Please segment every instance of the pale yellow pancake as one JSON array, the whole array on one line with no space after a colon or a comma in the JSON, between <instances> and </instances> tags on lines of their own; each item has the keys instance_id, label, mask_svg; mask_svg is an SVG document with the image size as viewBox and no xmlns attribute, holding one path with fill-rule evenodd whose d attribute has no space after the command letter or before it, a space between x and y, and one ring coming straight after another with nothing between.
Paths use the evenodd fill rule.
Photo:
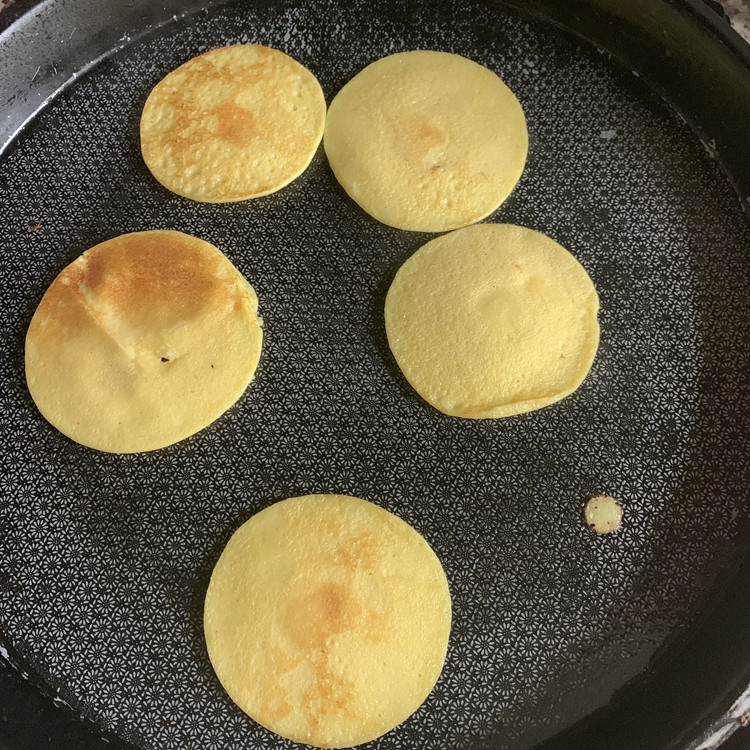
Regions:
<instances>
[{"instance_id":1,"label":"pale yellow pancake","mask_svg":"<svg viewBox=\"0 0 750 750\"><path fill-rule=\"evenodd\" d=\"M142 153L145 163L159 182L170 191L198 201L217 203L243 200L272 193L298 177L309 164L322 138L326 106L320 85L312 73L281 51L258 45L240 45L216 49L189 60L160 81L151 92L143 109L140 128Z\"/></svg>"},{"instance_id":2,"label":"pale yellow pancake","mask_svg":"<svg viewBox=\"0 0 750 750\"><path fill-rule=\"evenodd\" d=\"M60 273L44 295L32 319L26 337L26 378L31 395L43 416L67 436L84 445L104 451L126 453L152 450L172 444L206 427L238 399L254 376L261 349L262 337L256 293L230 261L212 244L176 231L149 231L123 235L92 247Z\"/></svg>"},{"instance_id":3,"label":"pale yellow pancake","mask_svg":"<svg viewBox=\"0 0 750 750\"><path fill-rule=\"evenodd\" d=\"M208 652L217 675L230 697L258 723L286 738L320 747L348 747L368 741L389 731L419 708L439 677L445 659L451 620L451 604L447 581L440 562L425 540L406 522L370 502L348 496L312 495L280 501L255 515L234 533L215 567L205 598L204 627Z\"/></svg>"},{"instance_id":4,"label":"pale yellow pancake","mask_svg":"<svg viewBox=\"0 0 750 750\"><path fill-rule=\"evenodd\" d=\"M573 392L582 383L593 362L599 343L598 298L594 285L582 265L565 249L543 234L518 226L503 224L482 224L458 230L427 243L403 264L397 273L385 299L385 322L389 345L400 368L415 390L434 407L449 415L476 418L504 417L538 409L553 403Z\"/></svg>"},{"instance_id":5,"label":"pale yellow pancake","mask_svg":"<svg viewBox=\"0 0 750 750\"><path fill-rule=\"evenodd\" d=\"M516 97L494 72L468 59L447 52L413 51L395 54L372 63L349 81L333 99L327 116L324 145L333 173L352 199L377 220L397 228L429 232L452 230L485 218L505 200L522 174L529 145L524 114Z\"/></svg>"}]
</instances>

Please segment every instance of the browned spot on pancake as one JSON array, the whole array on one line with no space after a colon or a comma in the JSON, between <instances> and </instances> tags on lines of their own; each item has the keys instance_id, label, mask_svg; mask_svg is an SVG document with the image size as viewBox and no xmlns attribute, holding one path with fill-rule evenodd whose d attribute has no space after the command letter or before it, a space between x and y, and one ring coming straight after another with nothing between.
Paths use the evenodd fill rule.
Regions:
<instances>
[{"instance_id":1,"label":"browned spot on pancake","mask_svg":"<svg viewBox=\"0 0 750 750\"><path fill-rule=\"evenodd\" d=\"M261 682L260 689L260 699L263 711L269 723L279 721L286 717L294 708L290 700L289 692L281 683L281 679L290 671L299 666L302 662L298 655L293 655L288 651L271 645L266 655L267 660L264 668L258 675ZM294 702L294 697L290 698Z\"/></svg>"},{"instance_id":2,"label":"browned spot on pancake","mask_svg":"<svg viewBox=\"0 0 750 750\"><path fill-rule=\"evenodd\" d=\"M292 705L289 703L287 691L283 689L278 680L276 673L274 673L271 679L267 676L263 678L260 698L263 712L269 722L277 722L285 718L292 710Z\"/></svg>"},{"instance_id":3,"label":"browned spot on pancake","mask_svg":"<svg viewBox=\"0 0 750 750\"><path fill-rule=\"evenodd\" d=\"M168 101L172 109L173 124L162 133L159 141L154 141L151 145L151 151L159 151L162 147L161 143L172 147L174 156L181 159L181 163L186 164L186 157L190 154L188 147L197 145L210 138L211 132L202 124L202 120L196 117L189 102L186 102L179 92L174 92Z\"/></svg>"},{"instance_id":4,"label":"browned spot on pancake","mask_svg":"<svg viewBox=\"0 0 750 750\"><path fill-rule=\"evenodd\" d=\"M29 326L27 337L39 343L47 339L63 340L68 339L86 326L91 319L83 304L78 289L79 281L83 275L83 270L79 263L65 269L54 283L47 290Z\"/></svg>"},{"instance_id":5,"label":"browned spot on pancake","mask_svg":"<svg viewBox=\"0 0 750 750\"><path fill-rule=\"evenodd\" d=\"M315 681L311 687L302 693L303 709L311 729L315 730L319 727L323 718L327 716L336 715L352 716L352 710L354 702L354 683L331 669L326 662L319 658L315 662Z\"/></svg>"},{"instance_id":6,"label":"browned spot on pancake","mask_svg":"<svg viewBox=\"0 0 750 750\"><path fill-rule=\"evenodd\" d=\"M389 611L377 611L373 609L369 609L365 618L363 618L362 635L368 641L374 645L385 643L389 621Z\"/></svg>"},{"instance_id":7,"label":"browned spot on pancake","mask_svg":"<svg viewBox=\"0 0 750 750\"><path fill-rule=\"evenodd\" d=\"M247 144L258 133L254 115L234 102L240 93L257 85L267 73L269 49L264 47L257 47L257 54L261 56L261 61L251 64L220 65L207 53L187 62L177 71L184 80L171 86L165 84L162 95L173 116L173 124L162 132L159 139L150 144L149 154L160 151L160 144L168 144L173 148L172 155L186 166L191 147L210 141L215 135L235 145ZM230 92L231 98L207 110L197 107L191 96L192 80L199 84L207 80L213 81L218 91ZM215 130L206 126L210 115L218 116L218 126Z\"/></svg>"},{"instance_id":8,"label":"browned spot on pancake","mask_svg":"<svg viewBox=\"0 0 750 750\"><path fill-rule=\"evenodd\" d=\"M442 130L431 124L429 120L424 117L419 117L415 123L415 129L417 140L427 148L441 145L446 142L446 135Z\"/></svg>"},{"instance_id":9,"label":"browned spot on pancake","mask_svg":"<svg viewBox=\"0 0 750 750\"><path fill-rule=\"evenodd\" d=\"M309 652L324 649L330 638L356 626L361 615L361 607L350 586L329 582L320 585L310 592L290 603L286 615L286 626L292 641L299 647Z\"/></svg>"},{"instance_id":10,"label":"browned spot on pancake","mask_svg":"<svg viewBox=\"0 0 750 750\"><path fill-rule=\"evenodd\" d=\"M141 147L145 162L156 178L167 188L182 195L207 202L222 202L246 199L275 191L293 179L309 162L321 138L325 115L325 101L319 86L310 72L280 51L254 45L237 45L210 51L185 63L159 82L146 101L141 120ZM290 104L297 93L302 97L302 107L296 106L290 112Z\"/></svg>"},{"instance_id":11,"label":"browned spot on pancake","mask_svg":"<svg viewBox=\"0 0 750 750\"><path fill-rule=\"evenodd\" d=\"M337 551L338 560L346 567L352 570L361 569L371 572L375 570L377 564L382 557L382 544L372 532L364 532L359 535L348 539Z\"/></svg>"},{"instance_id":12,"label":"browned spot on pancake","mask_svg":"<svg viewBox=\"0 0 750 750\"><path fill-rule=\"evenodd\" d=\"M214 109L218 120L216 134L222 139L235 145L240 146L244 145L255 138L258 131L253 113L239 106L230 100Z\"/></svg>"},{"instance_id":13,"label":"browned spot on pancake","mask_svg":"<svg viewBox=\"0 0 750 750\"><path fill-rule=\"evenodd\" d=\"M414 115L404 119L401 123L399 136L408 155L418 160L423 158L433 149L444 145L448 140L445 132L431 123L429 119L422 115Z\"/></svg>"},{"instance_id":14,"label":"browned spot on pancake","mask_svg":"<svg viewBox=\"0 0 750 750\"><path fill-rule=\"evenodd\" d=\"M171 125L142 142L145 158L156 159L166 147L184 170L193 161L195 148L207 143L217 136L233 144L247 143L241 136L242 125L236 110L248 113L254 126L251 113L240 108L230 99L209 109L198 107L191 97L191 81L212 81L217 93L228 88L234 98L243 87L254 86L262 76L262 66L255 65L239 71L235 67L218 66L210 59L203 60L202 56L186 63L179 71L182 81L180 86L176 80L174 85L164 84L161 93L164 104L171 115ZM213 114L219 118L218 127L214 129L208 127L208 120Z\"/></svg>"},{"instance_id":15,"label":"browned spot on pancake","mask_svg":"<svg viewBox=\"0 0 750 750\"><path fill-rule=\"evenodd\" d=\"M215 265L197 245L185 240L185 236L169 232L154 232L123 236L103 249L98 245L84 255L87 261L83 282L95 297L132 325L137 325L145 315L152 326L155 321L167 325L171 322L183 322L196 316L217 302L226 288L225 283L216 278Z\"/></svg>"},{"instance_id":16,"label":"browned spot on pancake","mask_svg":"<svg viewBox=\"0 0 750 750\"><path fill-rule=\"evenodd\" d=\"M263 703L263 710L269 721L277 722L283 720L292 711L292 707L286 697L286 693L274 692L270 693L264 693L261 698ZM278 691L278 684L276 688Z\"/></svg>"}]
</instances>

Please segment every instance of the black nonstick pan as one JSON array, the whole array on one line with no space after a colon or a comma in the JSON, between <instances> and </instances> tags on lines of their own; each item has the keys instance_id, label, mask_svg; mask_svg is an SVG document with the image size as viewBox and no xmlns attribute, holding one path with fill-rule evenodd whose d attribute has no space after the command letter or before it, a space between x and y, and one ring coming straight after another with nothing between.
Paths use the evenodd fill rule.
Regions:
<instances>
[{"instance_id":1,"label":"black nonstick pan","mask_svg":"<svg viewBox=\"0 0 750 750\"><path fill-rule=\"evenodd\" d=\"M228 700L210 668L202 637L201 604L212 567L235 527L273 501L314 491L351 494L381 504L419 529L444 563L453 596L454 622L445 671L423 708L372 748L685 750L728 734L750 708L750 548L750 53L715 11L695 0L557 1L307 0L215 2L131 0L17 0L0 18L0 655L10 666L2 672L0 741L9 747L202 749L290 747L246 717ZM425 48L462 53L496 71L518 96L527 116L531 147L525 173L511 196L488 221L517 223L544 232L568 248L585 265L600 293L602 342L591 373L577 393L546 409L498 422L446 418L421 401L400 374L387 346L382 313L384 296L397 267L431 236L381 226L358 209L337 184L321 150L302 178L276 195L234 205L200 205L168 193L150 176L139 155L139 113L151 88L178 64L214 46L257 42L282 49L316 74L328 100L365 64L395 51ZM257 378L241 400L211 427L176 446L152 453L121 456L93 452L66 439L40 417L26 389L23 362L24 333L42 294L60 270L88 247L125 231L175 228L210 241L223 250L257 290L267 335ZM620 531L596 536L582 522L585 499L601 492L618 497L625 513Z\"/></svg>"}]
</instances>

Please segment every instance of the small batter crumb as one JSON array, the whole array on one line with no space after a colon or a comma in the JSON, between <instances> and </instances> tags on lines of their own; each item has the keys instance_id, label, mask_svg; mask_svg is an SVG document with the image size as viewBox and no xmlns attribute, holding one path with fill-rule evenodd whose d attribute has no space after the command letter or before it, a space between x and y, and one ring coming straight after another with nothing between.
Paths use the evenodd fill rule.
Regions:
<instances>
[{"instance_id":1,"label":"small batter crumb","mask_svg":"<svg viewBox=\"0 0 750 750\"><path fill-rule=\"evenodd\" d=\"M598 495L589 499L584 508L584 519L587 526L590 530L603 535L616 531L620 528L622 520L622 507L620 502L613 497L606 495Z\"/></svg>"}]
</instances>

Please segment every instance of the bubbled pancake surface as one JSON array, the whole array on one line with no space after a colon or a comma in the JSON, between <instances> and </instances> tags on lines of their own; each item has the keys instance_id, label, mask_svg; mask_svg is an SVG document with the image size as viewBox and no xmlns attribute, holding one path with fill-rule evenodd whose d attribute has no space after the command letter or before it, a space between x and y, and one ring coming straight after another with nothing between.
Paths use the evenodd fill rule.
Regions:
<instances>
[{"instance_id":1,"label":"bubbled pancake surface","mask_svg":"<svg viewBox=\"0 0 750 750\"><path fill-rule=\"evenodd\" d=\"M257 722L287 738L321 747L348 747L374 739L401 723L421 705L440 675L445 658L451 619L451 604L447 581L439 560L424 539L408 524L374 503L343 495L311 495L279 501L254 516L234 533L214 569L205 599L204 629L210 659L223 686L235 702Z\"/></svg>"},{"instance_id":2,"label":"bubbled pancake surface","mask_svg":"<svg viewBox=\"0 0 750 750\"><path fill-rule=\"evenodd\" d=\"M140 128L142 155L149 169L163 186L180 195L200 201L215 203L243 200L272 193L298 177L309 164L322 138L326 108L322 89L312 73L283 52L260 45L236 45L212 50L188 61L170 73L154 87L143 109Z\"/></svg>"},{"instance_id":3,"label":"bubbled pancake surface","mask_svg":"<svg viewBox=\"0 0 750 750\"><path fill-rule=\"evenodd\" d=\"M528 141L524 112L514 94L492 70L461 56L445 52L419 50L395 54L373 62L348 82L332 101L327 118L324 146L334 174L349 195L369 214L384 223L402 229L424 231L445 231L468 225L489 215L505 200L521 176L526 160Z\"/></svg>"},{"instance_id":4,"label":"bubbled pancake surface","mask_svg":"<svg viewBox=\"0 0 750 750\"><path fill-rule=\"evenodd\" d=\"M65 268L50 285L33 316L26 336L25 359L27 384L38 409L50 423L77 442L104 451L122 453L152 450L170 445L208 426L238 399L254 376L262 345L261 322L257 315L258 300L252 287L217 247L181 232L153 230L122 235L94 246Z\"/></svg>"},{"instance_id":5,"label":"bubbled pancake surface","mask_svg":"<svg viewBox=\"0 0 750 750\"><path fill-rule=\"evenodd\" d=\"M486 224L465 228L430 241L409 258L398 271L385 299L385 322L390 348L407 379L422 397L445 414L475 418L504 417L541 408L569 395L579 386L591 367L599 343L598 298L594 285L583 267L568 251L541 233L518 226Z\"/></svg>"}]
</instances>

